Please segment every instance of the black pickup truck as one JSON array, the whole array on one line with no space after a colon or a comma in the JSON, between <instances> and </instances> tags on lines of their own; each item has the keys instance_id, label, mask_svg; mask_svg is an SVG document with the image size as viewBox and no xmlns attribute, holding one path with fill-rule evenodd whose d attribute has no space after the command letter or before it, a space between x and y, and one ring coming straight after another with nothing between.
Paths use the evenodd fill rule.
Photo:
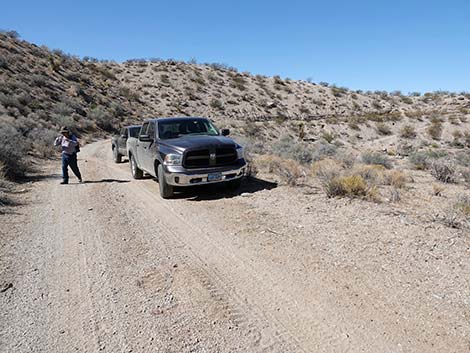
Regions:
<instances>
[{"instance_id":1,"label":"black pickup truck","mask_svg":"<svg viewBox=\"0 0 470 353\"><path fill-rule=\"evenodd\" d=\"M183 118L162 118L146 120L141 127L138 137L128 139L127 146L132 175L136 179L141 178L145 172L157 178L159 183L160 193L163 198L170 198L174 195L174 187L182 187L223 182L235 188L240 185L242 178L245 174L246 166L243 147L226 136L230 134L228 129L218 130L209 119L194 117L185 117Z\"/></svg>"},{"instance_id":2,"label":"black pickup truck","mask_svg":"<svg viewBox=\"0 0 470 353\"><path fill-rule=\"evenodd\" d=\"M121 128L119 135L114 136L111 141L112 145L113 157L115 163L121 163L123 156L127 156L127 142L130 137L137 137L140 131L141 125L134 125Z\"/></svg>"}]
</instances>

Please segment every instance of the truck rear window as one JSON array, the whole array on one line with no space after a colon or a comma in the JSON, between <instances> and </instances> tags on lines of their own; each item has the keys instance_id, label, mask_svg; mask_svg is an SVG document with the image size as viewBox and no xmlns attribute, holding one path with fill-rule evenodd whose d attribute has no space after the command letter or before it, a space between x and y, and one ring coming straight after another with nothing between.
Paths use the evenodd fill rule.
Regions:
<instances>
[{"instance_id":1,"label":"truck rear window","mask_svg":"<svg viewBox=\"0 0 470 353\"><path fill-rule=\"evenodd\" d=\"M141 127L139 126L135 127L133 127L129 128L129 133L130 137L138 137Z\"/></svg>"}]
</instances>

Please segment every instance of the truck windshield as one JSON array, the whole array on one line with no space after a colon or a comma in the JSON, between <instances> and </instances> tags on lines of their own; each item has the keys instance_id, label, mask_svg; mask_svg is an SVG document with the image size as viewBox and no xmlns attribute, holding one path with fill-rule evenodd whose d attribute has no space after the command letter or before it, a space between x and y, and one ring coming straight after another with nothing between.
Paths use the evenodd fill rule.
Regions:
<instances>
[{"instance_id":1,"label":"truck windshield","mask_svg":"<svg viewBox=\"0 0 470 353\"><path fill-rule=\"evenodd\" d=\"M177 119L173 120L165 121L160 121L158 124L159 137L162 139L170 139L177 138L182 136L191 135L205 135L214 136L219 135L219 132L211 122L205 119Z\"/></svg>"}]
</instances>

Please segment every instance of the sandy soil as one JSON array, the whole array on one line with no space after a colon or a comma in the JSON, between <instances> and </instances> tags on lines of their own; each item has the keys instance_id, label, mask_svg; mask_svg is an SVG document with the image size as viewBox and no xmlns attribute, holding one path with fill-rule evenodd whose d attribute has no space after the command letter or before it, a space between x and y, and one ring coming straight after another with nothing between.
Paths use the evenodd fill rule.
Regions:
<instances>
[{"instance_id":1,"label":"sandy soil","mask_svg":"<svg viewBox=\"0 0 470 353\"><path fill-rule=\"evenodd\" d=\"M20 206L0 218L0 352L375 352L470 352L470 237L466 229L453 229L429 220L409 202L410 212L399 211L388 204L374 204L362 201L327 199L315 188L291 188L254 180L247 182L237 194L217 188L194 190L166 202L159 197L157 184L153 179L131 180L127 162L117 165L112 162L109 140L85 146L78 158L86 184L59 185L59 164L44 166L46 177L31 184Z\"/></svg>"}]
</instances>

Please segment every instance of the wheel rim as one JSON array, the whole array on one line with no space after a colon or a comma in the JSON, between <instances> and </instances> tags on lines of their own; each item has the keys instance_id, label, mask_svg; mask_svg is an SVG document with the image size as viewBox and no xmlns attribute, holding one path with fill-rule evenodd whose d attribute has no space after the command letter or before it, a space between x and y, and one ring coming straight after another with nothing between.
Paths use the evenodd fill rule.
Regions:
<instances>
[{"instance_id":1,"label":"wheel rim","mask_svg":"<svg viewBox=\"0 0 470 353\"><path fill-rule=\"evenodd\" d=\"M134 158L132 156L131 163L132 174L135 176L135 171L136 173L135 168L136 170L135 162Z\"/></svg>"}]
</instances>

